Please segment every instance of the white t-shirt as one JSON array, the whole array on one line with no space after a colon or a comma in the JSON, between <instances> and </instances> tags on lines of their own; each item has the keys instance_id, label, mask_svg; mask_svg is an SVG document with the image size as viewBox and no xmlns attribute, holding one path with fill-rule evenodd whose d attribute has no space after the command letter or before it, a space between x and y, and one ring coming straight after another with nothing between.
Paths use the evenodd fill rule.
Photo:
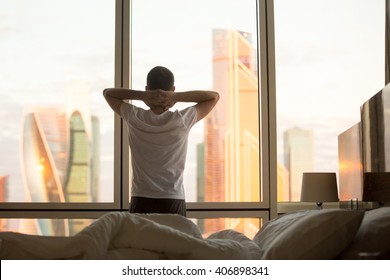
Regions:
<instances>
[{"instance_id":1,"label":"white t-shirt","mask_svg":"<svg viewBox=\"0 0 390 280\"><path fill-rule=\"evenodd\" d=\"M180 111L167 111L159 115L155 114L150 110L146 110L124 102L121 106L121 116L128 126L129 132L128 136L131 153L131 160L133 173L131 195L152 198L185 199L183 180L183 174L187 151L188 135L191 128L196 122L196 107L189 107Z\"/></svg>"}]
</instances>

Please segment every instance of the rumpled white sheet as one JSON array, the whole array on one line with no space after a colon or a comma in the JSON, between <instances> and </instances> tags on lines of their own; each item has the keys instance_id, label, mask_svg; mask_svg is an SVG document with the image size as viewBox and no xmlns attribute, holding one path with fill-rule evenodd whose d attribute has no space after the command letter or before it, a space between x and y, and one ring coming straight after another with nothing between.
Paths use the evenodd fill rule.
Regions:
<instances>
[{"instance_id":1,"label":"rumpled white sheet","mask_svg":"<svg viewBox=\"0 0 390 280\"><path fill-rule=\"evenodd\" d=\"M147 215L131 214L127 212L113 212L103 216L76 235L71 237L51 237L23 234L12 232L0 232L0 259L260 259L261 255L258 245L242 234L232 230L218 232L205 239L201 237L199 230L193 222L179 215Z\"/></svg>"}]
</instances>

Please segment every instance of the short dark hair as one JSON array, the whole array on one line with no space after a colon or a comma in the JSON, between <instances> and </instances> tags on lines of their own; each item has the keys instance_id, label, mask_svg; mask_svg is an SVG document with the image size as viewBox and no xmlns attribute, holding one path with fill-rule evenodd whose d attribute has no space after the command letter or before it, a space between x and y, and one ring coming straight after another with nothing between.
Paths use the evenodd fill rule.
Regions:
<instances>
[{"instance_id":1,"label":"short dark hair","mask_svg":"<svg viewBox=\"0 0 390 280\"><path fill-rule=\"evenodd\" d=\"M163 90L171 90L174 85L174 76L172 72L167 68L162 66L156 66L150 70L147 76L147 85L150 90L160 89Z\"/></svg>"}]
</instances>

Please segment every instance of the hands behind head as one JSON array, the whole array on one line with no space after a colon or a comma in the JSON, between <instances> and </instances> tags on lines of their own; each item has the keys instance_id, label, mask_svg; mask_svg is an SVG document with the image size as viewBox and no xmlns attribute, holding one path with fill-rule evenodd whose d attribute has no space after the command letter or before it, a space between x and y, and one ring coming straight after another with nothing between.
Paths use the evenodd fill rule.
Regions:
<instances>
[{"instance_id":1,"label":"hands behind head","mask_svg":"<svg viewBox=\"0 0 390 280\"><path fill-rule=\"evenodd\" d=\"M152 109L155 108L160 108L160 110L165 111L174 106L176 102L175 102L173 97L175 92L171 91L166 91L159 89L155 90L148 90L145 92L146 96L144 102L146 105Z\"/></svg>"}]
</instances>

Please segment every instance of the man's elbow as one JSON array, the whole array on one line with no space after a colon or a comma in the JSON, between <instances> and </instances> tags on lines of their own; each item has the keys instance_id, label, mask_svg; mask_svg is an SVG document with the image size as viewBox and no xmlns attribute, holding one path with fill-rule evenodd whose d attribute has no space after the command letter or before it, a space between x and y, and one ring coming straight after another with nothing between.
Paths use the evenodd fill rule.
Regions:
<instances>
[{"instance_id":1,"label":"man's elbow","mask_svg":"<svg viewBox=\"0 0 390 280\"><path fill-rule=\"evenodd\" d=\"M103 90L103 95L105 98L109 95L110 89L111 88L107 88Z\"/></svg>"},{"instance_id":2,"label":"man's elbow","mask_svg":"<svg viewBox=\"0 0 390 280\"><path fill-rule=\"evenodd\" d=\"M213 98L215 101L216 104L219 100L220 98L220 96L218 92L214 92L214 98Z\"/></svg>"}]
</instances>

